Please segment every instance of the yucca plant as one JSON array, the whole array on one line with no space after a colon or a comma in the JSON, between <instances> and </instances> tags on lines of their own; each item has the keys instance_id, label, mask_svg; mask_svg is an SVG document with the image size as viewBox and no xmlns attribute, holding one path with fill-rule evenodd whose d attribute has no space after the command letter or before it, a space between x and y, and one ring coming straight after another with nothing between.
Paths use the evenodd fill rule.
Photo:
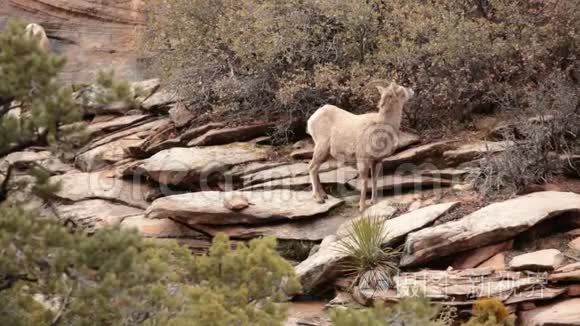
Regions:
<instances>
[{"instance_id":1,"label":"yucca plant","mask_svg":"<svg viewBox=\"0 0 580 326\"><path fill-rule=\"evenodd\" d=\"M352 221L346 232L345 236L338 241L338 250L347 256L342 265L343 272L356 275L352 286L358 285L362 288L370 288L380 290L386 289L394 286L394 276L399 272L398 261L401 251L397 248L386 247L383 244L387 238L389 233L385 218L376 215L362 216Z\"/></svg>"}]
</instances>

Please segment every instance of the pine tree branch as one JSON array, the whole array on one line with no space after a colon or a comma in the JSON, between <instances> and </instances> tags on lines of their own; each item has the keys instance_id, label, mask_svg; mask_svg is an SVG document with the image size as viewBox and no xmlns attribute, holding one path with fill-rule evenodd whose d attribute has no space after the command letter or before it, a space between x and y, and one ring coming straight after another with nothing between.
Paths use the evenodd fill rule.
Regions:
<instances>
[{"instance_id":1,"label":"pine tree branch","mask_svg":"<svg viewBox=\"0 0 580 326\"><path fill-rule=\"evenodd\" d=\"M37 279L31 278L24 274L19 274L21 275L7 275L5 276L0 284L0 291L6 290L11 288L19 281L37 282Z\"/></svg>"},{"instance_id":2,"label":"pine tree branch","mask_svg":"<svg viewBox=\"0 0 580 326\"><path fill-rule=\"evenodd\" d=\"M1 97L0 95L0 119L12 109L11 104L13 100L13 98L9 97Z\"/></svg>"},{"instance_id":3,"label":"pine tree branch","mask_svg":"<svg viewBox=\"0 0 580 326\"><path fill-rule=\"evenodd\" d=\"M39 134L35 137L27 139L21 140L9 147L3 151L0 151L0 158L13 152L21 151L31 146L38 145L45 145L47 141L47 135L48 135L47 131L43 131L45 132Z\"/></svg>"},{"instance_id":4,"label":"pine tree branch","mask_svg":"<svg viewBox=\"0 0 580 326\"><path fill-rule=\"evenodd\" d=\"M66 308L68 307L71 295L72 294L74 285L71 285L68 290L61 304L61 306L58 312L57 313L54 317L50 325L55 326L59 324L61 320L62 315Z\"/></svg>"},{"instance_id":5,"label":"pine tree branch","mask_svg":"<svg viewBox=\"0 0 580 326\"><path fill-rule=\"evenodd\" d=\"M2 203L7 200L10 180L12 176L12 172L14 167L12 163L8 166L4 179L0 185L0 203Z\"/></svg>"}]
</instances>

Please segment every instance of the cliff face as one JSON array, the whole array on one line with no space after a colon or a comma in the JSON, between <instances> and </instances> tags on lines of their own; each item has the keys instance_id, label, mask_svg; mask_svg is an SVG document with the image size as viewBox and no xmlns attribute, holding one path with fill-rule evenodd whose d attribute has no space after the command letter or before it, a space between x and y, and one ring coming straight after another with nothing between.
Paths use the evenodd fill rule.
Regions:
<instances>
[{"instance_id":1,"label":"cliff face","mask_svg":"<svg viewBox=\"0 0 580 326\"><path fill-rule=\"evenodd\" d=\"M26 22L36 22L44 27L50 40L52 50L66 56L68 61L62 78L68 81L78 81L83 82L92 81L98 70L115 68L118 76L132 80L144 79L144 65L137 60L137 43L138 33L144 22L144 0L0 0L0 29L10 17L17 17Z\"/></svg>"}]
</instances>

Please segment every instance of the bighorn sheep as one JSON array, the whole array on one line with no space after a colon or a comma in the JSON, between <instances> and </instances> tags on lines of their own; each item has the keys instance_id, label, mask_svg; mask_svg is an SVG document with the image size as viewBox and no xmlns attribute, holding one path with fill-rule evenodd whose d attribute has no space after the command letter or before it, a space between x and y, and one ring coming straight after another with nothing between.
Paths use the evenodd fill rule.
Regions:
<instances>
[{"instance_id":1,"label":"bighorn sheep","mask_svg":"<svg viewBox=\"0 0 580 326\"><path fill-rule=\"evenodd\" d=\"M309 166L309 172L313 189L313 197L320 203L324 203L327 196L322 187L318 173L321 165L331 157L348 164L356 164L362 184L359 206L361 213L366 207L366 194L369 170L372 182L372 204L376 203L377 197L377 177L382 159L392 154L398 146L398 135L402 117L403 106L414 94L414 90L399 85L394 82L375 81L368 84L376 87L380 94L380 100L378 104L379 112L356 115L332 105L325 105L318 109L307 121L307 133L311 135L315 143L314 154Z\"/></svg>"},{"instance_id":2,"label":"bighorn sheep","mask_svg":"<svg viewBox=\"0 0 580 326\"><path fill-rule=\"evenodd\" d=\"M25 33L26 37L31 38L37 38L39 41L39 45L41 49L47 52L50 51L50 47L49 40L47 36L43 27L39 25L34 23L31 23L27 25L25 29Z\"/></svg>"}]
</instances>

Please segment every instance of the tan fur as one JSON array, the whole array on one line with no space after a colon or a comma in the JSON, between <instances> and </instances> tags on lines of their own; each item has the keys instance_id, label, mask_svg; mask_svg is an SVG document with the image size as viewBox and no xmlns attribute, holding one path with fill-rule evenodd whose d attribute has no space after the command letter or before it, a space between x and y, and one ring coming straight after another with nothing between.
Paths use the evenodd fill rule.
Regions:
<instances>
[{"instance_id":1,"label":"tan fur","mask_svg":"<svg viewBox=\"0 0 580 326\"><path fill-rule=\"evenodd\" d=\"M396 150L398 143L398 134L401 122L403 106L414 94L412 89L403 87L392 82L388 87L376 86L381 96L378 106L379 112L356 115L331 105L326 105L318 109L309 119L307 123L307 131L313 138L315 145L313 158L309 166L309 170L313 191L313 197L322 204L327 197L320 182L318 174L321 165L331 157L348 164L356 164L362 183L362 187L359 208L362 212L366 207L366 193L369 171L371 177L372 195L371 200L374 204L377 199L377 178L380 171L380 162Z\"/></svg>"},{"instance_id":2,"label":"tan fur","mask_svg":"<svg viewBox=\"0 0 580 326\"><path fill-rule=\"evenodd\" d=\"M34 23L31 23L26 26L25 31L25 35L30 38L35 37L39 39L39 44L41 48L45 51L50 51L50 45L49 40L47 36L43 27L39 25Z\"/></svg>"}]
</instances>

